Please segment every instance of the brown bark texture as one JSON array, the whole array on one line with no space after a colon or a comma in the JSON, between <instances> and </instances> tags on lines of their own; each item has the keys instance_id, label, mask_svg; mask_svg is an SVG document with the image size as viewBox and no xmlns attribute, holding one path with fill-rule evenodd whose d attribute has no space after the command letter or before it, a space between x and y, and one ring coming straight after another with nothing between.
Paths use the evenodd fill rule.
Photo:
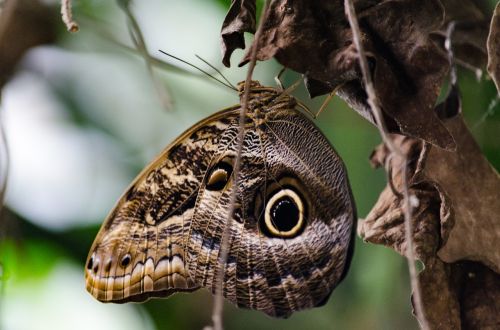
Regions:
<instances>
[{"instance_id":1,"label":"brown bark texture","mask_svg":"<svg viewBox=\"0 0 500 330\"><path fill-rule=\"evenodd\" d=\"M497 329L500 325L500 250L497 245L500 238L500 176L483 155L464 122L461 113L460 94L456 86L452 86L444 102L436 105L438 96L453 63L475 71L486 68L499 89L500 73L500 29L499 4L492 14L484 1L418 0L354 0L354 4L361 28L361 38L369 63L376 92L391 139L405 154L409 162L407 166L408 184L412 198L413 256L424 265L418 277L426 320L432 329ZM334 91L367 120L375 124L374 116L368 104L350 26L345 16L343 1L298 1L272 0L258 46L252 43L240 65L248 62L252 47L257 47L257 59L263 61L273 57L286 67L303 74L306 86L312 97ZM372 154L371 161L374 166L385 166L391 180L364 221L359 224L358 233L365 241L387 246L408 257L404 221L404 205L402 197L402 165L383 143ZM221 28L223 63L229 67L231 53L237 48L245 48L243 33L256 31L255 0L234 0ZM447 38L451 43L453 58L452 63L445 47Z\"/></svg>"}]
</instances>

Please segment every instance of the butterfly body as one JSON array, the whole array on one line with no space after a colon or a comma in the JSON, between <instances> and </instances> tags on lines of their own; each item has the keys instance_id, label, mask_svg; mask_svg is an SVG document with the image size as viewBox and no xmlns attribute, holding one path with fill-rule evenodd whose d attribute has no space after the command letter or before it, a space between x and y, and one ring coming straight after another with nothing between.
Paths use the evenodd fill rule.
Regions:
<instances>
[{"instance_id":1,"label":"butterfly body","mask_svg":"<svg viewBox=\"0 0 500 330\"><path fill-rule=\"evenodd\" d=\"M353 246L353 230L356 218L355 209L344 165L329 143L309 119L295 109L296 100L281 91L252 82L248 103L239 175L236 181L233 168L237 153L240 105L222 110L190 128L165 149L136 179L119 201L103 225L90 251L86 269L87 290L96 298L105 302L141 301L151 297L164 297L179 291L192 291L204 286L214 293L219 268L221 240L227 221L232 191L237 183L235 210L229 233L229 255L224 267L223 294L228 300L242 307L260 310L271 316L287 317L294 311L321 305L344 276L348 268Z\"/></svg>"}]
</instances>

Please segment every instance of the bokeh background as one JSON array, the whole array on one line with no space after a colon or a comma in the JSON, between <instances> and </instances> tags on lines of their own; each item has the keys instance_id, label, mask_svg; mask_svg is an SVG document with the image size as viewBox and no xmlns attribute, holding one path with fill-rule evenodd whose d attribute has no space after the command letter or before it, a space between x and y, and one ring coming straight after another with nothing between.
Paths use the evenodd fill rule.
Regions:
<instances>
[{"instance_id":1,"label":"bokeh background","mask_svg":"<svg viewBox=\"0 0 500 330\"><path fill-rule=\"evenodd\" d=\"M10 166L6 198L0 231L0 329L15 330L48 329L200 329L210 323L212 296L204 289L192 294L180 294L139 304L112 305L96 302L85 290L83 271L86 255L103 219L137 173L174 138L199 120L239 101L235 93L184 65L161 55L160 49L203 67L195 53L222 69L219 42L219 31L230 1L200 0L168 1L163 0L135 1L130 5L143 33L149 51L152 55L182 70L166 67L154 70L156 84L149 74L143 59L121 45L131 46L126 16L115 1L80 0L74 1L74 14L82 31L70 35L58 21L57 43L33 49L24 57L16 74L4 88L0 106L1 119L10 155ZM324 307L297 313L287 320L274 320L258 312L238 309L227 303L225 309L225 327L232 329L418 329L411 313L409 281L406 260L390 249L364 243L358 238L350 274ZM372 169L367 161L371 151L381 141L376 129L336 97L316 121L346 163L360 218L365 217L386 183L383 171ZM463 95L463 111L467 122L482 149L495 168L500 169L500 111L495 86L484 76L460 70L459 80ZM275 61L258 64L254 77L265 84L275 86L274 77L281 68ZM224 74L233 84L244 79L247 70L236 66L244 52L235 51L232 69L223 69ZM322 98L310 101L302 87L294 94L314 111L322 104ZM158 85L167 91L171 104L168 111L158 92ZM292 84L300 76L288 71L284 78L285 84ZM44 1L53 4L54 12L58 12L57 1Z\"/></svg>"}]
</instances>

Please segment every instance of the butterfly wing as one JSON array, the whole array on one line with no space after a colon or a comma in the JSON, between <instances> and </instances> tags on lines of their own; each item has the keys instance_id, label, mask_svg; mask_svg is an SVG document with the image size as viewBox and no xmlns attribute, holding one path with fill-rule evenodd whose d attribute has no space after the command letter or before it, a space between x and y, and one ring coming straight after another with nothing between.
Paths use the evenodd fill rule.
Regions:
<instances>
[{"instance_id":1,"label":"butterfly wing","mask_svg":"<svg viewBox=\"0 0 500 330\"><path fill-rule=\"evenodd\" d=\"M187 234L199 191L208 167L217 152L220 138L233 121L237 121L237 113L234 108L228 108L204 120L190 128L165 149L134 181L119 201L100 229L88 256L85 273L87 290L97 299L106 302L142 301L150 297L167 296L174 292L195 290L199 287L186 272L184 250L187 240Z\"/></svg>"},{"instance_id":2,"label":"butterfly wing","mask_svg":"<svg viewBox=\"0 0 500 330\"><path fill-rule=\"evenodd\" d=\"M326 302L333 289L343 278L348 268L353 247L353 230L356 219L355 208L345 168L341 160L327 140L311 121L294 109L282 109L269 112L264 120L257 120L245 130L241 165L234 216L230 229L228 261L224 266L223 291L226 298L241 307L259 310L276 317L288 317L292 312L321 305ZM198 203L192 218L187 253L188 272L195 282L216 292L216 282L222 234L227 223L230 196L234 187L234 182L229 182L219 189L207 189L202 185L199 194ZM234 159L237 148L237 127L230 127L224 133L224 143L220 145L217 157L209 167L214 167L222 159Z\"/></svg>"},{"instance_id":3,"label":"butterfly wing","mask_svg":"<svg viewBox=\"0 0 500 330\"><path fill-rule=\"evenodd\" d=\"M296 110L282 106L263 115L258 111L250 110L246 123L234 213L230 228L228 260L224 266L223 293L228 300L241 307L256 309L276 317L286 317L295 311L322 305L347 271L352 250L355 209L344 165L327 140L311 122ZM103 225L90 252L86 270L87 288L98 300L109 302L141 301L149 297L167 296L177 291L191 291L203 286L215 292L220 259L221 239L226 227L232 191L235 187L233 168L237 153L238 107L217 114L195 125L175 141L136 179Z\"/></svg>"}]
</instances>

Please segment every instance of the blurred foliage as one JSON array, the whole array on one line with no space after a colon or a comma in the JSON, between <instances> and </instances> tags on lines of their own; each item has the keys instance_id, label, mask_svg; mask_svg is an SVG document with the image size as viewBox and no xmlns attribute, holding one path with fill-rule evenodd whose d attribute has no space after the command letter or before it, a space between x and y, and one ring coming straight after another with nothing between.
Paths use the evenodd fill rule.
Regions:
<instances>
[{"instance_id":1,"label":"blurred foliage","mask_svg":"<svg viewBox=\"0 0 500 330\"><path fill-rule=\"evenodd\" d=\"M114 2L83 0L74 4L74 17L80 24L81 32L70 36L59 22L60 38L56 45L31 52L17 75L34 77L35 84L43 84L46 96L56 103L65 124L75 131L97 134L95 145L111 143L110 160L98 152L86 154L96 166L115 166L109 170L121 172L104 200L95 201L95 187L102 187L102 179L97 172L95 178L70 188L68 198L79 198L82 205L91 208L104 204L98 216L68 218L65 224L47 226L36 217L36 201L28 189L21 194L8 193L7 204L14 211L4 210L0 247L0 281L1 285L0 328L9 330L86 328L91 325L93 329L134 328L134 323L127 318L133 318L145 328L168 329L200 329L210 323L211 297L204 289L192 294L178 294L168 299L160 299L119 307L97 303L84 291L83 268L87 253L106 212L141 168L170 141L195 122L219 109L237 103L237 95L197 73L182 74L156 70L174 101L174 110L166 113L158 100L142 59L118 46L116 42L129 45L125 16ZM325 307L297 313L287 320L275 320L257 312L237 309L227 303L225 311L226 329L416 329L417 325L411 314L409 284L406 260L387 248L365 244L358 238L350 274L334 293ZM198 53L216 65L220 64L218 29L230 1L191 1L178 2L170 1L133 2L131 8L135 11L152 55L180 67L155 51L160 48L198 64L193 54ZM316 122L346 163L360 218L365 217L386 183L383 171L370 168L368 158L372 150L380 141L378 131L336 97ZM500 169L500 116L499 105L488 107L497 98L494 84L483 76L480 80L471 72L459 71L459 80L463 96L463 113L478 142L495 168ZM45 308L81 316L85 320L71 324L40 316L18 320L14 309L28 309L31 300L36 301L44 297ZM32 86L19 83L6 88L2 110L6 115L7 135L19 127L13 126L11 119L25 108L11 108L8 104L17 104L11 95L32 95ZM49 280L59 273L75 276L73 287L62 287L56 291L76 291L73 300L59 301L61 292L43 291ZM274 85L273 76L281 69L274 61L258 64L255 77L266 84ZM309 101L305 89L301 88L294 94L314 111L322 104L322 98ZM223 71L232 82L242 81L247 69L234 67ZM69 154L47 154L55 164L63 162ZM300 77L288 71L283 78L287 86ZM20 148L18 141L9 139L10 150ZM237 63L244 51L233 54L233 62ZM14 177L8 190L20 182ZM52 185L45 185L46 192L50 197ZM54 204L63 207L68 201L60 200ZM12 167L23 161L13 157ZM67 265L73 272L60 273ZM21 88L23 93L13 93L15 88ZM48 167L43 169L48 173L55 169ZM90 194L80 194L88 189Z\"/></svg>"}]
</instances>

